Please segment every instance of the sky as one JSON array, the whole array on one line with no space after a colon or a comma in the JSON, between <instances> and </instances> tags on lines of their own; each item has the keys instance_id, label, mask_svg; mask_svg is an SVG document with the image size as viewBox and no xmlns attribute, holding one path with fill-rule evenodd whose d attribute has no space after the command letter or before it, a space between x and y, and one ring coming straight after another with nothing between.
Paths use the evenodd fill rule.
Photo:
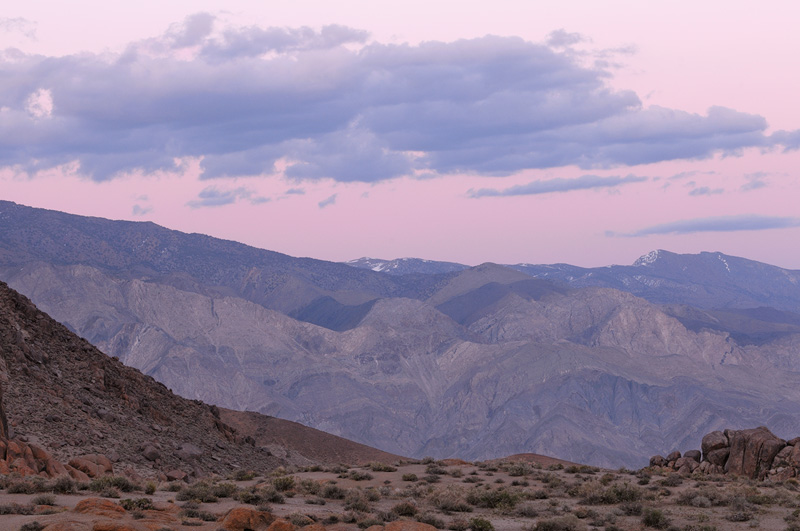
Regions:
<instances>
[{"instance_id":1,"label":"sky","mask_svg":"<svg viewBox=\"0 0 800 531\"><path fill-rule=\"evenodd\" d=\"M176 230L208 234L293 255L343 261L365 256L382 258L417 257L466 263L570 263L583 266L626 264L656 248L685 253L716 251L800 270L800 119L798 62L800 3L787 0L744 1L500 0L489 2L410 0L269 1L213 0L44 2L11 0L0 14L0 199L78 214L156 223Z\"/></svg>"}]
</instances>

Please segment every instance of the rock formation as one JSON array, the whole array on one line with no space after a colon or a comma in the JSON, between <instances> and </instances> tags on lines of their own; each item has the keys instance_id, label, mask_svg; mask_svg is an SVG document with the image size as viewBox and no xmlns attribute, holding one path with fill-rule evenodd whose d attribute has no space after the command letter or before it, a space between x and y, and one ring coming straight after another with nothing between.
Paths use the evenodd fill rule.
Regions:
<instances>
[{"instance_id":1,"label":"rock formation","mask_svg":"<svg viewBox=\"0 0 800 531\"><path fill-rule=\"evenodd\" d=\"M672 452L666 458L659 455L653 456L650 460L650 466L673 469L683 474L689 474L697 472L705 474L729 474L757 479L773 478L777 480L784 480L800 475L800 437L786 441L774 435L768 428L762 426L754 429L714 431L704 436L701 445L701 451L695 450L686 451L681 457L680 452Z\"/></svg>"}]
</instances>

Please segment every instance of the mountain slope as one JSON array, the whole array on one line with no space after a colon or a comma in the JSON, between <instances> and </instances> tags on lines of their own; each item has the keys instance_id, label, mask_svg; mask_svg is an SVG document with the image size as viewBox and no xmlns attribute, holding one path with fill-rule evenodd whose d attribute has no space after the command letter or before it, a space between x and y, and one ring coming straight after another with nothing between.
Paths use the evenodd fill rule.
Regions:
<instances>
[{"instance_id":1,"label":"mountain slope","mask_svg":"<svg viewBox=\"0 0 800 531\"><path fill-rule=\"evenodd\" d=\"M175 243L170 255L192 258L162 262L108 240L142 228L71 217L63 221L81 227L83 251L74 243L65 262L54 249L45 254L27 233L69 238L47 212L24 208L25 224L0 222L0 274L52 315L108 353L156 378L179 394L233 409L246 409L299 422L398 455L483 459L534 451L573 461L608 466L640 466L666 446L696 446L704 433L723 427L739 428L765 423L780 435L800 420L800 377L795 355L800 339L792 311L784 310L715 311L678 304L663 307L623 291L539 278L492 263L445 274L393 276L337 264L279 256L277 265L267 263L272 254L217 240L206 251L203 238L153 228L160 240ZM108 256L127 257L112 268ZM227 251L237 255L228 263L222 257ZM240 270L249 273L231 281Z\"/></svg>"}]
</instances>

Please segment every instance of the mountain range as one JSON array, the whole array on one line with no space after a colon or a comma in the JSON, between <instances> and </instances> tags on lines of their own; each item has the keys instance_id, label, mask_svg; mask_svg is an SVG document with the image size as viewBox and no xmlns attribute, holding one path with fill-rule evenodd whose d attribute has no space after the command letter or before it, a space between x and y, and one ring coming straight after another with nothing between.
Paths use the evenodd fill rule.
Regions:
<instances>
[{"instance_id":1,"label":"mountain range","mask_svg":"<svg viewBox=\"0 0 800 531\"><path fill-rule=\"evenodd\" d=\"M249 410L292 420L399 455L483 459L525 452L543 453L572 461L607 466L643 466L651 455L678 447L697 447L703 434L717 429L766 425L779 435L792 432L800 419L800 360L799 273L717 253L684 256L658 250L631 265L587 269L564 265L541 266L484 264L474 267L404 259L388 269L376 263L341 264L292 257L202 235L180 233L156 225L82 217L0 201L0 278L101 350L163 383L178 395L237 410Z\"/></svg>"}]
</instances>

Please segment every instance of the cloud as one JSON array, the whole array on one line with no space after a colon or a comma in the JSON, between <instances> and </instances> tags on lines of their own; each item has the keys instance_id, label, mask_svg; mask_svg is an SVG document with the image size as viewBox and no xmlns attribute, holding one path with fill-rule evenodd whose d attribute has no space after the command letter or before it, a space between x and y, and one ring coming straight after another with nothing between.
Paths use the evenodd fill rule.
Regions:
<instances>
[{"instance_id":1,"label":"cloud","mask_svg":"<svg viewBox=\"0 0 800 531\"><path fill-rule=\"evenodd\" d=\"M375 182L405 175L469 174L501 177L524 170L574 165L588 170L671 160L708 158L718 153L737 154L747 147L800 147L800 131L765 134L768 125L762 117L714 106L704 115L660 107L645 107L634 92L610 88L607 69L583 66L579 57L558 47L578 39L574 34L554 32L548 45L511 37L487 37L449 42L425 42L418 45L371 43L365 31L336 25L312 28L226 27L211 14L198 13L169 28L162 36L130 44L124 53L50 57L17 52L0 54L0 107L8 109L0 123L0 167L14 167L30 173L77 162L80 173L99 182L132 172L180 171L174 160L199 159L206 179L275 174L277 160L291 161L284 174L294 179ZM31 104L29 97L45 87L53 106Z\"/></svg>"},{"instance_id":2,"label":"cloud","mask_svg":"<svg viewBox=\"0 0 800 531\"><path fill-rule=\"evenodd\" d=\"M13 33L17 33L29 39L36 40L36 23L21 17L12 18L4 17L0 17L0 32Z\"/></svg>"},{"instance_id":3,"label":"cloud","mask_svg":"<svg viewBox=\"0 0 800 531\"><path fill-rule=\"evenodd\" d=\"M285 194L288 195L304 195L306 191L302 188L291 188L287 190L286 190Z\"/></svg>"},{"instance_id":4,"label":"cloud","mask_svg":"<svg viewBox=\"0 0 800 531\"><path fill-rule=\"evenodd\" d=\"M637 237L653 235L664 235L668 234L681 235L705 232L731 232L764 230L800 227L800 218L786 217L776 217L756 215L742 215L740 216L724 216L683 220L657 225L641 229L632 233L624 234L608 232L607 236L622 236Z\"/></svg>"},{"instance_id":5,"label":"cloud","mask_svg":"<svg viewBox=\"0 0 800 531\"><path fill-rule=\"evenodd\" d=\"M571 179L556 178L548 180L536 181L527 184L513 186L502 190L485 188L476 190L471 190L467 193L471 198L529 195L534 195L600 188L612 188L630 183L647 181L649 178L630 175L623 177L618 176L606 177L591 175L585 175L580 177Z\"/></svg>"},{"instance_id":6,"label":"cloud","mask_svg":"<svg viewBox=\"0 0 800 531\"><path fill-rule=\"evenodd\" d=\"M547 37L546 44L552 47L566 47L581 43L588 39L579 33L575 33L567 32L564 28L552 31Z\"/></svg>"},{"instance_id":7,"label":"cloud","mask_svg":"<svg viewBox=\"0 0 800 531\"><path fill-rule=\"evenodd\" d=\"M745 177L748 182L741 186L740 191L747 192L767 187L768 185L768 180L766 179L770 174L766 172L753 172L755 173L746 174Z\"/></svg>"},{"instance_id":8,"label":"cloud","mask_svg":"<svg viewBox=\"0 0 800 531\"><path fill-rule=\"evenodd\" d=\"M689 193L690 196L695 196L712 195L721 194L725 191L723 189L719 188L712 189L706 186L702 186L704 187L699 187L692 189Z\"/></svg>"},{"instance_id":9,"label":"cloud","mask_svg":"<svg viewBox=\"0 0 800 531\"><path fill-rule=\"evenodd\" d=\"M153 208L150 206L140 206L139 204L135 204L132 208L132 216L142 216L153 211Z\"/></svg>"},{"instance_id":10,"label":"cloud","mask_svg":"<svg viewBox=\"0 0 800 531\"><path fill-rule=\"evenodd\" d=\"M335 204L337 196L337 194L334 194L329 197L318 203L319 208L322 209L334 204Z\"/></svg>"},{"instance_id":11,"label":"cloud","mask_svg":"<svg viewBox=\"0 0 800 531\"><path fill-rule=\"evenodd\" d=\"M215 207L227 205L235 203L241 199L247 200L252 204L259 204L269 202L271 199L255 195L253 191L243 187L227 190L221 190L214 186L210 186L203 189L198 195L198 199L187 202L187 206L192 208Z\"/></svg>"}]
</instances>

